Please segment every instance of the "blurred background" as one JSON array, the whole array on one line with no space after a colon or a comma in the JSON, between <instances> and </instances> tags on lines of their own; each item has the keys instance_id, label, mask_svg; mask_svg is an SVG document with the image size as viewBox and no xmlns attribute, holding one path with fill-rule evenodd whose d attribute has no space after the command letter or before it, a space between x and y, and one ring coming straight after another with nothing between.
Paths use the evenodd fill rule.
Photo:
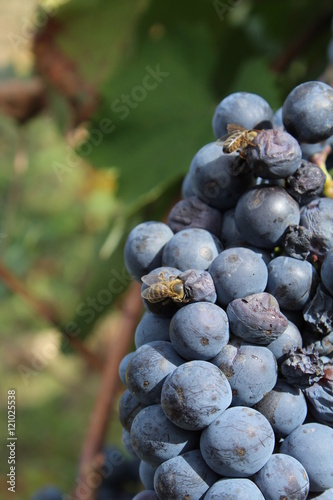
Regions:
<instances>
[{"instance_id":1,"label":"blurred background","mask_svg":"<svg viewBox=\"0 0 333 500\"><path fill-rule=\"evenodd\" d=\"M163 220L180 195L181 182L196 151L214 139L211 123L216 104L229 93L242 90L261 94L276 111L293 87L304 81L320 79L332 84L332 51L328 54L333 8L331 0L201 0L195 1L117 0L0 0L0 193L1 197L0 254L1 415L2 445L7 437L7 389L15 389L17 406L17 456L16 499L29 499L36 490L53 483L69 498L78 483L80 457L87 444L98 404L109 424L98 439L117 447L127 456L122 444L116 404L124 388L119 382L107 380L103 368L120 342L118 334L124 326L124 305L131 305L130 284L123 262L123 248L128 232L142 220ZM2 498L13 498L7 490L7 452L4 445L1 450L0 485ZM101 381L112 390L112 401L103 407ZM140 306L134 305L134 320L141 314ZM131 483L128 495L134 494L139 487ZM131 328L133 337L135 324L133 320L126 328Z\"/></svg>"}]
</instances>

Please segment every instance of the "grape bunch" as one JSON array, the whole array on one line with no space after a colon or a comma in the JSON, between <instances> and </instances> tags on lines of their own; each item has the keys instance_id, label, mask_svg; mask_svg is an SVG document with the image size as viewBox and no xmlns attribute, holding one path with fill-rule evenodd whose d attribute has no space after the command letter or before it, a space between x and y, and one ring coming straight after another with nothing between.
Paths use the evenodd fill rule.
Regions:
<instances>
[{"instance_id":1,"label":"grape bunch","mask_svg":"<svg viewBox=\"0 0 333 500\"><path fill-rule=\"evenodd\" d=\"M124 250L126 267L133 278L142 283L142 297L146 310L135 332L136 351L126 355L119 367L120 378L127 387L118 404L124 447L140 461L140 477L145 489L135 499L183 500L206 499L280 499L333 498L333 210L332 179L325 168L323 158L328 156L333 144L333 89L325 83L314 81L301 84L291 91L280 110L274 114L268 103L258 95L245 92L234 93L224 98L217 107L213 119L214 140L195 154L183 183L182 198L170 211L167 224L155 221L141 223L130 232Z\"/></svg>"}]
</instances>

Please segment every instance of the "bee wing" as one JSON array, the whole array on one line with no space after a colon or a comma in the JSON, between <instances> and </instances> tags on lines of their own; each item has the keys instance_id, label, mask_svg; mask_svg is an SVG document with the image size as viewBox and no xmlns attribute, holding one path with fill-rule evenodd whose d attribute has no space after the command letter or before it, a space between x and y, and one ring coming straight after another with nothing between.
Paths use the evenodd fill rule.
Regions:
<instances>
[{"instance_id":1,"label":"bee wing","mask_svg":"<svg viewBox=\"0 0 333 500\"><path fill-rule=\"evenodd\" d=\"M228 133L231 134L237 132L243 132L247 130L247 129L240 125L236 124L232 123L234 124L228 124L227 127Z\"/></svg>"},{"instance_id":2,"label":"bee wing","mask_svg":"<svg viewBox=\"0 0 333 500\"><path fill-rule=\"evenodd\" d=\"M150 288L149 288L142 290L141 295L144 299L149 300L151 303L152 299L151 301L151 295Z\"/></svg>"},{"instance_id":3,"label":"bee wing","mask_svg":"<svg viewBox=\"0 0 333 500\"><path fill-rule=\"evenodd\" d=\"M142 282L147 285L149 285L149 286L159 282L160 279L158 274L153 273L141 277Z\"/></svg>"},{"instance_id":4,"label":"bee wing","mask_svg":"<svg viewBox=\"0 0 333 500\"><path fill-rule=\"evenodd\" d=\"M230 137L231 133L228 133L221 137L216 140L216 145L220 146L224 146L223 145L228 138Z\"/></svg>"},{"instance_id":5,"label":"bee wing","mask_svg":"<svg viewBox=\"0 0 333 500\"><path fill-rule=\"evenodd\" d=\"M160 302L164 300L169 297L168 290L167 286L162 286L162 287L158 289L158 293L154 293L150 287L146 289L142 290L141 295L142 297L152 303L155 303Z\"/></svg>"}]
</instances>

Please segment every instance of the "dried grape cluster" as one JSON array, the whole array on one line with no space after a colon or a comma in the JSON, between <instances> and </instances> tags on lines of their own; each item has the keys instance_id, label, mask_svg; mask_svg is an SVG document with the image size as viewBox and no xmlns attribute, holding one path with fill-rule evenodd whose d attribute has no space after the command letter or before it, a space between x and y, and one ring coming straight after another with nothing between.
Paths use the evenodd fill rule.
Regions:
<instances>
[{"instance_id":1,"label":"dried grape cluster","mask_svg":"<svg viewBox=\"0 0 333 500\"><path fill-rule=\"evenodd\" d=\"M222 499L333 498L333 199L328 196L330 176L312 160L309 149L321 151L333 140L333 88L321 82L306 82L293 89L276 115L261 96L240 91L225 97L217 107L213 119L213 130L218 143L214 141L204 146L195 154L183 184L183 199L172 208L167 224L151 221L140 224L130 232L125 247L125 264L133 278L142 282L142 296L146 310L135 332L136 351L128 354L119 366L120 377L127 388L120 400L119 409L124 445L129 452L140 458L140 476L145 489L134 498L167 500Z\"/></svg>"}]
</instances>

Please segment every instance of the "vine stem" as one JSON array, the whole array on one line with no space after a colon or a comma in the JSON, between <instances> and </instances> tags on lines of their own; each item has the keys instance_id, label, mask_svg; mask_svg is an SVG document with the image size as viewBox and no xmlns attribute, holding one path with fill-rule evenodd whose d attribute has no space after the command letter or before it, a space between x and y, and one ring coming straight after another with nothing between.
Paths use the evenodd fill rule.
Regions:
<instances>
[{"instance_id":1,"label":"vine stem","mask_svg":"<svg viewBox=\"0 0 333 500\"><path fill-rule=\"evenodd\" d=\"M118 332L114 340L110 346L102 378L94 407L88 428L81 456L79 471L79 478L74 494L75 500L81 500L83 490L85 500L94 500L96 495L101 476L98 472L98 465L101 465L98 457L102 450L110 419L110 415L114 406L120 382L119 381L118 370L120 362L130 349L131 344L136 326L140 319L143 309L143 305L140 292L142 286L137 282L132 282L127 292L121 308L121 316L118 328Z\"/></svg>"},{"instance_id":2,"label":"vine stem","mask_svg":"<svg viewBox=\"0 0 333 500\"><path fill-rule=\"evenodd\" d=\"M0 278L12 292L20 296L37 312L39 316L43 318L65 336L67 341L86 362L93 370L103 371L103 360L101 359L87 348L81 340L68 334L62 327L54 306L49 304L34 297L22 282L0 261Z\"/></svg>"},{"instance_id":3,"label":"vine stem","mask_svg":"<svg viewBox=\"0 0 333 500\"><path fill-rule=\"evenodd\" d=\"M295 58L304 51L305 48L310 45L313 40L322 33L322 31L330 24L333 11L331 9L322 13L313 20L311 25L306 28L286 49L271 65L271 69L279 73L284 72Z\"/></svg>"}]
</instances>

